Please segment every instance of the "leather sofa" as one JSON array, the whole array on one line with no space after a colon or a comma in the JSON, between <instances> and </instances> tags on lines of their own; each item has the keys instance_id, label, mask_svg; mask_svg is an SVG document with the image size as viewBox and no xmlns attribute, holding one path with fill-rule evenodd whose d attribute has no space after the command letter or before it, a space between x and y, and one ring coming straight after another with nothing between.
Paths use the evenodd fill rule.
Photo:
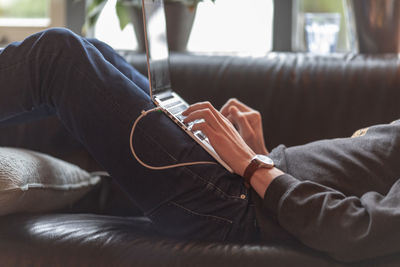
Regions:
<instances>
[{"instance_id":1,"label":"leather sofa","mask_svg":"<svg viewBox=\"0 0 400 267\"><path fill-rule=\"evenodd\" d=\"M400 117L400 60L398 55L341 55L320 56L297 53L271 53L261 58L183 54L172 54L171 59L171 81L176 90L190 102L209 100L219 108L229 97L235 97L262 112L267 146L270 149L282 143L288 146L300 144L319 139L350 136L355 130L372 124L387 123ZM156 233L151 224L124 196L111 180L105 178L101 184L73 206L46 214L14 214L0 218L0 266L232 266L341 266L345 265L368 266L400 266L400 253L356 263L341 263L320 252L310 249L295 241L244 244L238 243L216 243L168 239ZM102 169L80 144L76 142L54 117L17 125L3 126L0 131L0 146L23 147L50 154L76 164L89 171ZM145 55L129 52L121 52L131 64L146 74Z\"/></svg>"}]
</instances>

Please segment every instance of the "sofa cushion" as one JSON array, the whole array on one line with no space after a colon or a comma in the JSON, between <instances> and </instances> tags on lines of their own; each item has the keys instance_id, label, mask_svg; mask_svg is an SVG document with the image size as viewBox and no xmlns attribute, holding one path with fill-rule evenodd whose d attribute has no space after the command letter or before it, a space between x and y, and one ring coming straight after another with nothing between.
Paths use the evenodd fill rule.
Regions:
<instances>
[{"instance_id":1,"label":"sofa cushion","mask_svg":"<svg viewBox=\"0 0 400 267\"><path fill-rule=\"evenodd\" d=\"M124 217L87 214L57 214L33 215L21 214L5 216L0 221L0 258L1 266L77 266L116 266L120 267L137 266L189 266L193 267L212 266L227 266L231 267L248 266L256 267L261 266L315 266L322 267L345 266L359 267L372 266L398 266L399 255L391 255L362 262L347 264L338 262L323 254L295 242L241 243L221 243L202 241L177 240L164 237L156 232L153 227L151 221L143 217Z\"/></svg>"},{"instance_id":2,"label":"sofa cushion","mask_svg":"<svg viewBox=\"0 0 400 267\"><path fill-rule=\"evenodd\" d=\"M67 206L78 200L90 190L96 184L101 180L98 176L94 176L74 165L44 154L28 150L12 148L8 148L0 147L0 215L2 215L19 212L43 212L53 210Z\"/></svg>"},{"instance_id":3,"label":"sofa cushion","mask_svg":"<svg viewBox=\"0 0 400 267\"><path fill-rule=\"evenodd\" d=\"M0 261L3 266L114 266L122 267L137 266L226 266L234 267L245 266L328 266L341 266L325 256L303 246L284 244L265 244L215 243L203 241L193 241L169 239L155 232L151 222L143 217L122 217L86 214L66 214L22 215L4 216L0 223Z\"/></svg>"}]
</instances>

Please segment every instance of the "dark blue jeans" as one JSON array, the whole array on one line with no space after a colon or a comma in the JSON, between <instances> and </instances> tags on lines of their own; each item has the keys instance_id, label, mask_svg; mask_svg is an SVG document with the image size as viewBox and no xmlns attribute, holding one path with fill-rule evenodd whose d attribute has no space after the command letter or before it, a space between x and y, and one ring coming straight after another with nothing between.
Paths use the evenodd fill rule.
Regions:
<instances>
[{"instance_id":1,"label":"dark blue jeans","mask_svg":"<svg viewBox=\"0 0 400 267\"><path fill-rule=\"evenodd\" d=\"M230 240L250 240L256 234L254 207L250 199L249 192L244 185L241 177L231 174L219 165L204 165L178 168L161 171L150 170L140 165L131 154L129 144L132 124L142 110L147 110L154 106L148 95L148 81L108 46L98 41L82 38L65 29L51 29L31 36L21 42L12 43L0 52L0 122L21 121L56 114L66 127L87 149L96 160L101 164L129 195L132 200L153 222L158 231L171 236L180 238L213 240L217 241ZM147 163L153 165L167 165L182 162L213 160L203 149L162 113L155 112L145 117L138 125L133 140L137 154Z\"/></svg>"}]
</instances>

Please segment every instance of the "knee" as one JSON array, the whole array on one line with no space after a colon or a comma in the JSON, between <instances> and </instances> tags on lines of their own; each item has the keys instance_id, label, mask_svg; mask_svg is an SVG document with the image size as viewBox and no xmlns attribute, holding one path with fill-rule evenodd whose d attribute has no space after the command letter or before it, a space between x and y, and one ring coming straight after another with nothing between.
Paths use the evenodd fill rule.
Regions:
<instances>
[{"instance_id":1,"label":"knee","mask_svg":"<svg viewBox=\"0 0 400 267\"><path fill-rule=\"evenodd\" d=\"M43 47L42 51L48 53L57 53L55 54L64 53L74 53L82 51L83 43L83 39L71 31L67 29L63 28L52 28L47 30L40 32L39 35L39 39L37 43L39 46Z\"/></svg>"},{"instance_id":2,"label":"knee","mask_svg":"<svg viewBox=\"0 0 400 267\"><path fill-rule=\"evenodd\" d=\"M68 29L64 28L51 28L46 30L45 30L40 33L40 38L52 43L62 43L67 42L67 43L74 39L79 38L73 32Z\"/></svg>"}]
</instances>

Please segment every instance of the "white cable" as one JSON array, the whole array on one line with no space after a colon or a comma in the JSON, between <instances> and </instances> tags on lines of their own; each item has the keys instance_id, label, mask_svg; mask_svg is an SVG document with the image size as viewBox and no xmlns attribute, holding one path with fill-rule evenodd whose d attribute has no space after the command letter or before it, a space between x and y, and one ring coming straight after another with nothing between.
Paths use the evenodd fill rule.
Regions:
<instances>
[{"instance_id":1,"label":"white cable","mask_svg":"<svg viewBox=\"0 0 400 267\"><path fill-rule=\"evenodd\" d=\"M204 161L193 162L181 163L171 165L161 166L152 166L145 163L137 156L133 147L133 136L137 123L145 116L149 113L155 111L161 110L160 106L146 111L142 111L140 116L136 119L132 127L130 135L130 148L133 155L138 162L143 166L150 169L157 170L161 170L179 167L194 165L207 164L217 164L216 162Z\"/></svg>"}]
</instances>

